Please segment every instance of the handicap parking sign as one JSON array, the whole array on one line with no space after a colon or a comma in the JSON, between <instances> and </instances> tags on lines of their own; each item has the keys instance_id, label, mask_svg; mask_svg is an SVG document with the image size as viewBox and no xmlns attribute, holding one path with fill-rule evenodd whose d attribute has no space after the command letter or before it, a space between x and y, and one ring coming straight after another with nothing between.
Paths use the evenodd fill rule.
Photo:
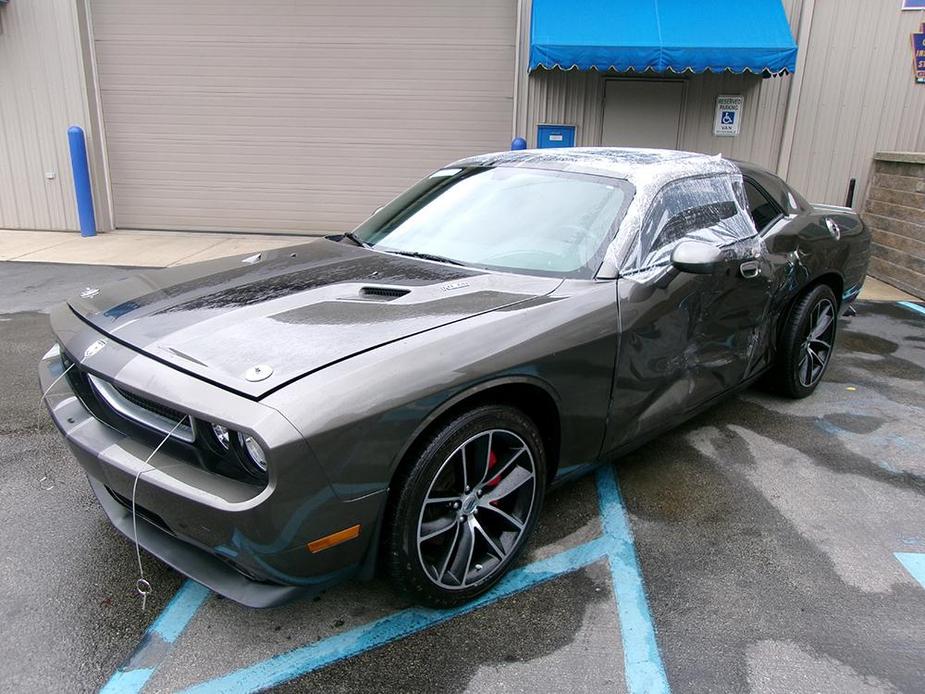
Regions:
<instances>
[{"instance_id":1,"label":"handicap parking sign","mask_svg":"<svg viewBox=\"0 0 925 694\"><path fill-rule=\"evenodd\" d=\"M714 124L714 135L719 136L735 136L739 134L740 128L740 116L744 103L744 96L740 95L721 95L717 97Z\"/></svg>"}]
</instances>

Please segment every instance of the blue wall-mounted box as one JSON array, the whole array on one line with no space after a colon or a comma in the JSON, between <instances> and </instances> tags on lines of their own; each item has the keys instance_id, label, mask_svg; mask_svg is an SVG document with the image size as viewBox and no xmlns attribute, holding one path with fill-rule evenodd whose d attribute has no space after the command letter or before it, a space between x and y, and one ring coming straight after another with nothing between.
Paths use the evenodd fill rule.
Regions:
<instances>
[{"instance_id":1,"label":"blue wall-mounted box","mask_svg":"<svg viewBox=\"0 0 925 694\"><path fill-rule=\"evenodd\" d=\"M549 148L572 147L575 145L575 137L576 127L572 125L539 125L537 129L537 144L538 148Z\"/></svg>"}]
</instances>

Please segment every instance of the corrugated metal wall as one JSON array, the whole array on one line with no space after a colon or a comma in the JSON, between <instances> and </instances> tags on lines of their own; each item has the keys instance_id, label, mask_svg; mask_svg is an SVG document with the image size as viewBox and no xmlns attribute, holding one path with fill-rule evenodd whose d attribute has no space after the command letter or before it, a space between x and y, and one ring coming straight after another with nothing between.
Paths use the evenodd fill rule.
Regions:
<instances>
[{"instance_id":1,"label":"corrugated metal wall","mask_svg":"<svg viewBox=\"0 0 925 694\"><path fill-rule=\"evenodd\" d=\"M809 41L799 49L806 53L792 148L787 166L788 180L811 200L843 205L849 178L858 178L855 208L861 209L874 154L878 151L925 151L925 85L915 84L912 71L911 35L925 20L925 12L900 12L900 0L816 0Z\"/></svg>"},{"instance_id":2,"label":"corrugated metal wall","mask_svg":"<svg viewBox=\"0 0 925 694\"><path fill-rule=\"evenodd\" d=\"M600 146L601 138L604 91L602 77L598 72L562 71L557 69L552 71L540 70L532 72L528 79L529 87L527 91L522 134L527 140L529 147L536 147L537 125L543 123L576 125L576 146Z\"/></svg>"},{"instance_id":3,"label":"corrugated metal wall","mask_svg":"<svg viewBox=\"0 0 925 694\"><path fill-rule=\"evenodd\" d=\"M0 8L0 228L71 230L78 228L67 140L67 128L72 124L84 125L86 121L86 104L76 5L64 0L28 0L12 2Z\"/></svg>"},{"instance_id":4,"label":"corrugated metal wall","mask_svg":"<svg viewBox=\"0 0 925 694\"><path fill-rule=\"evenodd\" d=\"M675 79L681 77L687 82L682 117L680 148L689 150L716 153L755 162L772 169L777 167L791 78L787 76L763 79L753 75L712 74L670 76ZM601 122L604 104L604 82L608 77L629 76L613 73L538 70L532 73L520 89L522 104L518 109L517 122L520 133L527 137L529 146L535 146L536 126L540 123L563 123L576 125L577 144L591 146L601 144ZM745 94L741 134L736 137L716 137L712 134L716 97L720 94ZM784 0L784 5L794 36L798 34L802 0ZM520 19L529 27L531 1L523 0ZM521 50L525 56L529 56L529 28L522 34Z\"/></svg>"},{"instance_id":5,"label":"corrugated metal wall","mask_svg":"<svg viewBox=\"0 0 925 694\"><path fill-rule=\"evenodd\" d=\"M786 77L763 80L753 75L708 74L685 76L686 88L682 113L680 149L714 153L755 162L772 169L776 168L787 101ZM542 71L531 74L526 107L526 129L529 145L535 146L536 125L542 123L576 124L576 139L579 146L601 145L601 120L603 112L604 84L609 77L617 77L618 73ZM716 97L720 94L745 94L741 134L733 138L712 136Z\"/></svg>"},{"instance_id":6,"label":"corrugated metal wall","mask_svg":"<svg viewBox=\"0 0 925 694\"><path fill-rule=\"evenodd\" d=\"M753 162L772 170L776 168L784 122L790 76L785 76L763 79L751 74L703 74L688 78L682 126L681 149L722 154L729 157ZM720 94L741 94L745 96L739 135L734 137L718 137L713 135L716 99Z\"/></svg>"}]
</instances>

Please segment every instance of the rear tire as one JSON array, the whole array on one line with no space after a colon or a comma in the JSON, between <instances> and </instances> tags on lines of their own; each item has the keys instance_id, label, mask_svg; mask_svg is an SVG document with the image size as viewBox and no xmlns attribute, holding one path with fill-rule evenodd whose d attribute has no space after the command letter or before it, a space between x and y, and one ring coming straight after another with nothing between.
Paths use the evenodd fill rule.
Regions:
<instances>
[{"instance_id":1,"label":"rear tire","mask_svg":"<svg viewBox=\"0 0 925 694\"><path fill-rule=\"evenodd\" d=\"M813 393L825 374L832 357L837 328L838 303L831 289L825 285L818 285L798 299L782 331L775 365L771 373L770 383L776 391L785 396L797 399L806 397Z\"/></svg>"},{"instance_id":2,"label":"rear tire","mask_svg":"<svg viewBox=\"0 0 925 694\"><path fill-rule=\"evenodd\" d=\"M513 407L489 404L459 415L442 425L425 440L391 486L396 499L390 504L386 528L386 548L388 571L395 587L414 601L439 609L460 605L485 593L511 568L533 530L543 502L546 473L545 453L538 428L527 416Z\"/></svg>"}]
</instances>

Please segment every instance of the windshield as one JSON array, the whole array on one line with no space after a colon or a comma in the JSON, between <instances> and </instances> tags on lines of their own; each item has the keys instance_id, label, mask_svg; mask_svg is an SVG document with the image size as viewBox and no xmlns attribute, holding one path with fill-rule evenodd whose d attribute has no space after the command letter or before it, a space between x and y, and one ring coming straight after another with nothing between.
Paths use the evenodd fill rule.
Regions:
<instances>
[{"instance_id":1,"label":"windshield","mask_svg":"<svg viewBox=\"0 0 925 694\"><path fill-rule=\"evenodd\" d=\"M355 234L360 240L380 251L434 256L472 266L537 274L573 277L592 277L600 265L606 246L630 199L632 188L626 181L588 175L526 168L498 167L445 169L431 175L379 210L356 229Z\"/></svg>"}]
</instances>

